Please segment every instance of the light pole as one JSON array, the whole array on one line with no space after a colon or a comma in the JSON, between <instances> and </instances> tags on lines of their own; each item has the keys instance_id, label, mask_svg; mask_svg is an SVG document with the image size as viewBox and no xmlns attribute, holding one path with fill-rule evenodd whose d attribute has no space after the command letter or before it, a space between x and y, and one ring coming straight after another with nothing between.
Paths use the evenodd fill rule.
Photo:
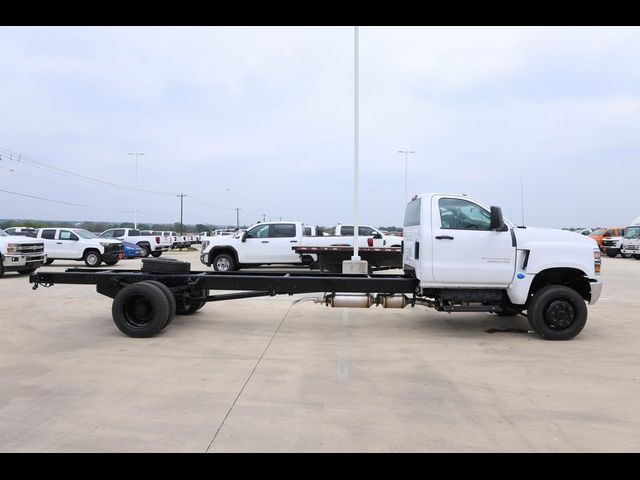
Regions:
<instances>
[{"instance_id":1,"label":"light pole","mask_svg":"<svg viewBox=\"0 0 640 480\"><path fill-rule=\"evenodd\" d=\"M413 154L416 152L414 151L399 150L398 153L403 153L405 157L405 188L404 201L407 202L408 198L408 156L409 154Z\"/></svg>"},{"instance_id":2,"label":"light pole","mask_svg":"<svg viewBox=\"0 0 640 480\"><path fill-rule=\"evenodd\" d=\"M228 192L231 190L228 188L224 188L223 190L225 193L225 205L224 203L225 209L228 208L228 204L227 206L228 200Z\"/></svg>"},{"instance_id":3,"label":"light pole","mask_svg":"<svg viewBox=\"0 0 640 480\"><path fill-rule=\"evenodd\" d=\"M137 229L137 225L138 203L138 157L141 155L146 155L143 153L128 153L128 155L135 155L136 159L135 189L136 191L135 201L134 222L134 229Z\"/></svg>"}]
</instances>

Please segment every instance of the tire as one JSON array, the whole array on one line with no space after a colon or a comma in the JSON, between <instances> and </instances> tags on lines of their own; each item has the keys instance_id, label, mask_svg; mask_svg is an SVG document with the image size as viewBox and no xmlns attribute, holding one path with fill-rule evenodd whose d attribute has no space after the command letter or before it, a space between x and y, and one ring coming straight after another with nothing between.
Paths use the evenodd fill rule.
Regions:
<instances>
[{"instance_id":1,"label":"tire","mask_svg":"<svg viewBox=\"0 0 640 480\"><path fill-rule=\"evenodd\" d=\"M0 276L1 278L4 274L5 273L3 264L4 258L1 254L0 256Z\"/></svg>"},{"instance_id":2,"label":"tire","mask_svg":"<svg viewBox=\"0 0 640 480\"><path fill-rule=\"evenodd\" d=\"M559 285L550 285L544 287L534 294L530 301L528 308L528 319L532 330L546 340L569 340L579 334L585 326L587 318L587 308L584 299L574 290L568 287Z\"/></svg>"},{"instance_id":3,"label":"tire","mask_svg":"<svg viewBox=\"0 0 640 480\"><path fill-rule=\"evenodd\" d=\"M137 244L143 251L142 257L145 258L149 257L151 251L149 246L145 244Z\"/></svg>"},{"instance_id":4,"label":"tire","mask_svg":"<svg viewBox=\"0 0 640 480\"><path fill-rule=\"evenodd\" d=\"M634 259L639 260L640 260L640 255L634 254L633 257Z\"/></svg>"},{"instance_id":5,"label":"tire","mask_svg":"<svg viewBox=\"0 0 640 480\"><path fill-rule=\"evenodd\" d=\"M99 267L102 262L102 255L98 251L94 250L89 250L84 255L83 259L86 265L90 267Z\"/></svg>"},{"instance_id":6,"label":"tire","mask_svg":"<svg viewBox=\"0 0 640 480\"><path fill-rule=\"evenodd\" d=\"M151 256L154 256L152 257L157 258L161 256L162 255L162 251L153 251L155 252L151 252Z\"/></svg>"},{"instance_id":7,"label":"tire","mask_svg":"<svg viewBox=\"0 0 640 480\"><path fill-rule=\"evenodd\" d=\"M117 328L127 336L135 338L146 338L154 335L164 328L169 320L170 310L170 304L166 294L160 287L147 281L127 285L117 293L112 305L112 316Z\"/></svg>"},{"instance_id":8,"label":"tire","mask_svg":"<svg viewBox=\"0 0 640 480\"><path fill-rule=\"evenodd\" d=\"M109 266L113 266L117 264L119 260L114 260L116 261L104 261L105 264Z\"/></svg>"},{"instance_id":9,"label":"tire","mask_svg":"<svg viewBox=\"0 0 640 480\"><path fill-rule=\"evenodd\" d=\"M167 320L165 324L162 328L163 329L171 323L175 317L176 313L176 301L174 296L170 289L166 285L159 281L150 280L146 282L153 285L155 285L163 291L167 298L169 303L169 315Z\"/></svg>"},{"instance_id":10,"label":"tire","mask_svg":"<svg viewBox=\"0 0 640 480\"><path fill-rule=\"evenodd\" d=\"M615 258L620 252L618 249L608 248L605 251L605 252L608 257Z\"/></svg>"},{"instance_id":11,"label":"tire","mask_svg":"<svg viewBox=\"0 0 640 480\"><path fill-rule=\"evenodd\" d=\"M629 258L632 256L629 254L625 253L621 253L621 256L624 258Z\"/></svg>"},{"instance_id":12,"label":"tire","mask_svg":"<svg viewBox=\"0 0 640 480\"><path fill-rule=\"evenodd\" d=\"M48 258L45 263L45 265L49 265L53 263L55 259L51 258Z\"/></svg>"},{"instance_id":13,"label":"tire","mask_svg":"<svg viewBox=\"0 0 640 480\"><path fill-rule=\"evenodd\" d=\"M212 264L215 271L219 272L234 271L236 270L236 263L234 258L231 254L223 253L215 256L214 260Z\"/></svg>"},{"instance_id":14,"label":"tire","mask_svg":"<svg viewBox=\"0 0 640 480\"><path fill-rule=\"evenodd\" d=\"M32 273L36 271L37 270L37 266L36 268L32 268L19 270L17 272L22 275L27 275Z\"/></svg>"},{"instance_id":15,"label":"tire","mask_svg":"<svg viewBox=\"0 0 640 480\"><path fill-rule=\"evenodd\" d=\"M141 271L149 273L156 273L179 274L190 273L191 265L189 262L177 261L179 260L164 258L166 259L143 259Z\"/></svg>"},{"instance_id":16,"label":"tire","mask_svg":"<svg viewBox=\"0 0 640 480\"><path fill-rule=\"evenodd\" d=\"M182 300L176 301L176 315L190 315L201 309L207 302L196 302L192 303L188 301ZM209 289L205 289L199 291L199 296L209 296Z\"/></svg>"}]
</instances>

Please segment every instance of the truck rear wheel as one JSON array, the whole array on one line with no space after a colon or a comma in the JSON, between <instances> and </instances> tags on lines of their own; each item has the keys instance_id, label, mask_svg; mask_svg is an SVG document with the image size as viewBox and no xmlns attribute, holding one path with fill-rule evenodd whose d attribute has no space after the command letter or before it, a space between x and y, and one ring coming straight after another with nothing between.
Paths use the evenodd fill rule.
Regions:
<instances>
[{"instance_id":1,"label":"truck rear wheel","mask_svg":"<svg viewBox=\"0 0 640 480\"><path fill-rule=\"evenodd\" d=\"M99 267L102 262L102 255L98 251L94 250L90 250L85 253L83 258L86 265L90 267Z\"/></svg>"},{"instance_id":2,"label":"truck rear wheel","mask_svg":"<svg viewBox=\"0 0 640 480\"><path fill-rule=\"evenodd\" d=\"M153 251L155 252L151 252L151 255L156 258L160 257L162 255L162 251Z\"/></svg>"},{"instance_id":3,"label":"truck rear wheel","mask_svg":"<svg viewBox=\"0 0 640 480\"><path fill-rule=\"evenodd\" d=\"M232 255L225 253L220 254L216 255L213 262L213 266L214 270L219 272L232 271L236 270L236 264L235 260Z\"/></svg>"},{"instance_id":4,"label":"truck rear wheel","mask_svg":"<svg viewBox=\"0 0 640 480\"><path fill-rule=\"evenodd\" d=\"M142 256L143 258L147 258L150 254L151 253L150 246L146 244L142 243L143 244L137 244L142 250Z\"/></svg>"},{"instance_id":5,"label":"truck rear wheel","mask_svg":"<svg viewBox=\"0 0 640 480\"><path fill-rule=\"evenodd\" d=\"M176 301L174 296L170 289L166 285L159 281L149 280L148 283L155 285L163 291L167 298L169 302L169 315L167 320L165 324L162 328L163 329L170 324L175 317L176 313Z\"/></svg>"},{"instance_id":6,"label":"truck rear wheel","mask_svg":"<svg viewBox=\"0 0 640 480\"><path fill-rule=\"evenodd\" d=\"M550 285L542 288L531 298L528 308L528 319L532 330L546 340L568 340L579 334L585 326L587 318L587 308L584 300L579 293L569 287L558 285Z\"/></svg>"},{"instance_id":7,"label":"truck rear wheel","mask_svg":"<svg viewBox=\"0 0 640 480\"><path fill-rule=\"evenodd\" d=\"M170 303L164 291L156 285L148 281L144 281L126 286L117 293L112 305L112 317L119 330L129 337L138 338L149 337L159 332L169 322L170 308Z\"/></svg>"}]
</instances>

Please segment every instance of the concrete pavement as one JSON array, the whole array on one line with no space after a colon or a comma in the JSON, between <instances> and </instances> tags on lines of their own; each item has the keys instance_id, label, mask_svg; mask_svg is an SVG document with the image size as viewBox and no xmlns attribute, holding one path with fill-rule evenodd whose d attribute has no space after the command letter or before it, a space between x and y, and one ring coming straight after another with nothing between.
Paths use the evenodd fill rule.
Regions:
<instances>
[{"instance_id":1,"label":"concrete pavement","mask_svg":"<svg viewBox=\"0 0 640 480\"><path fill-rule=\"evenodd\" d=\"M136 340L122 335L111 320L111 300L96 293L92 286L58 285L33 292L26 278L10 272L0 279L0 451L244 452L356 451L591 452L640 450L640 299L636 293L640 278L640 262L631 259L603 258L604 289L600 303L590 308L586 329L571 342L548 342L528 333L526 318L509 319L485 314L443 314L420 307L401 310L367 309L333 309L308 302L291 306L292 297L257 298L209 304L194 315L179 317L157 337ZM194 252L176 252L166 256L192 261L193 269L205 269ZM46 270L84 265L79 262L56 262ZM138 268L139 260L120 261L119 268ZM511 328L516 331L491 333L486 330Z\"/></svg>"}]
</instances>

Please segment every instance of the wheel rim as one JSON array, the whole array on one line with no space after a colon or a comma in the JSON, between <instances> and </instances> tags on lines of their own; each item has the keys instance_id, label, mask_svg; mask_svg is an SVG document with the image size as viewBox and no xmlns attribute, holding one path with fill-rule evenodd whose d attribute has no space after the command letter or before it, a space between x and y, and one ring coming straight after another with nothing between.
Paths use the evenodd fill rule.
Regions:
<instances>
[{"instance_id":1,"label":"wheel rim","mask_svg":"<svg viewBox=\"0 0 640 480\"><path fill-rule=\"evenodd\" d=\"M228 258L221 258L216 261L216 266L217 270L222 271L228 271L230 268L230 262Z\"/></svg>"},{"instance_id":2,"label":"wheel rim","mask_svg":"<svg viewBox=\"0 0 640 480\"><path fill-rule=\"evenodd\" d=\"M97 264L97 256L94 254L89 254L87 257L87 262L91 265L93 266Z\"/></svg>"},{"instance_id":3,"label":"wheel rim","mask_svg":"<svg viewBox=\"0 0 640 480\"><path fill-rule=\"evenodd\" d=\"M570 327L575 322L575 310L573 306L569 301L562 299L551 302L547 308L545 314L545 324L549 327L555 330L564 330Z\"/></svg>"},{"instance_id":4,"label":"wheel rim","mask_svg":"<svg viewBox=\"0 0 640 480\"><path fill-rule=\"evenodd\" d=\"M150 300L140 294L132 297L126 301L123 310L125 322L132 328L144 328L153 318L153 314L154 310Z\"/></svg>"}]
</instances>

